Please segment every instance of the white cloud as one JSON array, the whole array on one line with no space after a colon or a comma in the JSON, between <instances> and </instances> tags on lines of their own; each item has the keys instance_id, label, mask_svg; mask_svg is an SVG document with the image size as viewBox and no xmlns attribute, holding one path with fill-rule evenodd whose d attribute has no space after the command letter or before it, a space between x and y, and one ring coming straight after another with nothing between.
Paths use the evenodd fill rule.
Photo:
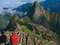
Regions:
<instances>
[{"instance_id":1,"label":"white cloud","mask_svg":"<svg viewBox=\"0 0 60 45\"><path fill-rule=\"evenodd\" d=\"M32 2L36 1L40 2L41 1L46 1L44 0L32 0Z\"/></svg>"},{"instance_id":2,"label":"white cloud","mask_svg":"<svg viewBox=\"0 0 60 45\"><path fill-rule=\"evenodd\" d=\"M0 3L0 7L11 7L11 8L24 4L28 2L29 3L33 3L31 2L36 1L34 0L1 0ZM40 1L40 0L35 0L38 1ZM42 1L43 1L45 0L41 0Z\"/></svg>"}]
</instances>

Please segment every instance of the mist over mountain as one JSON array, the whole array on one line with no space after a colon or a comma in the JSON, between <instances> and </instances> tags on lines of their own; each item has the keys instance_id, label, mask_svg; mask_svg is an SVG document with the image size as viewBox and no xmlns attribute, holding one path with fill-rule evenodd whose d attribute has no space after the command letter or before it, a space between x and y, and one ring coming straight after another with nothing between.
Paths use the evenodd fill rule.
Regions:
<instances>
[{"instance_id":1,"label":"mist over mountain","mask_svg":"<svg viewBox=\"0 0 60 45\"><path fill-rule=\"evenodd\" d=\"M59 11L60 7L59 4L60 6L60 0L46 0L44 1L40 1L40 3L44 8L44 9L48 10L49 8L49 11L54 12L58 12L59 14L60 10ZM31 10L32 3L27 3L27 2L23 4L18 3L20 4L17 4L21 6L15 6L12 8L10 9L13 9L17 11L23 11L24 12L29 10L30 8ZM9 7L8 7L9 9L11 8ZM2 10L1 7L0 10ZM2 7L5 8L7 7ZM23 3L23 2L22 1L22 3Z\"/></svg>"},{"instance_id":2,"label":"mist over mountain","mask_svg":"<svg viewBox=\"0 0 60 45\"><path fill-rule=\"evenodd\" d=\"M14 10L22 12L28 11L32 6L32 4L31 3L28 3L24 4L20 6L17 6L19 7L12 9Z\"/></svg>"},{"instance_id":3,"label":"mist over mountain","mask_svg":"<svg viewBox=\"0 0 60 45\"><path fill-rule=\"evenodd\" d=\"M41 1L40 3L44 8L44 9L48 10L52 12L56 12L59 13L60 12L59 8L60 10L60 5L59 7L60 3L60 0L48 0L44 1ZM32 4L31 6L32 3L27 3L25 4L24 4L20 6L19 6L16 8L14 9L18 11L23 11L23 12L27 11L31 8Z\"/></svg>"}]
</instances>

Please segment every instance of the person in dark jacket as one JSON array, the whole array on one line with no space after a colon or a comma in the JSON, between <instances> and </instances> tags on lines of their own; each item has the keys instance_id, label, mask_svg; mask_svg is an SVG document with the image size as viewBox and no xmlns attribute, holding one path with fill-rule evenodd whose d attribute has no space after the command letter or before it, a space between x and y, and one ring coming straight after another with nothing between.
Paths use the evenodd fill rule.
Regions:
<instances>
[{"instance_id":1,"label":"person in dark jacket","mask_svg":"<svg viewBox=\"0 0 60 45\"><path fill-rule=\"evenodd\" d=\"M5 32L1 32L0 37L0 43L5 45L7 40L7 36L3 33Z\"/></svg>"}]
</instances>

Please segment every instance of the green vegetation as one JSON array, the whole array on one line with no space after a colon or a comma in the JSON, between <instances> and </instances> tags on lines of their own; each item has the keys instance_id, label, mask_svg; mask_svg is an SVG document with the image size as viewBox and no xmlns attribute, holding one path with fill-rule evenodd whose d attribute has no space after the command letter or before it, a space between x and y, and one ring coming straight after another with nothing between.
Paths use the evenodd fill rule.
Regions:
<instances>
[{"instance_id":1,"label":"green vegetation","mask_svg":"<svg viewBox=\"0 0 60 45\"><path fill-rule=\"evenodd\" d=\"M27 17L28 18L18 19L16 22L21 25L26 25L32 21Z\"/></svg>"},{"instance_id":2,"label":"green vegetation","mask_svg":"<svg viewBox=\"0 0 60 45\"><path fill-rule=\"evenodd\" d=\"M22 26L21 29L22 32L29 33L29 35L33 35L33 32L25 26Z\"/></svg>"}]
</instances>

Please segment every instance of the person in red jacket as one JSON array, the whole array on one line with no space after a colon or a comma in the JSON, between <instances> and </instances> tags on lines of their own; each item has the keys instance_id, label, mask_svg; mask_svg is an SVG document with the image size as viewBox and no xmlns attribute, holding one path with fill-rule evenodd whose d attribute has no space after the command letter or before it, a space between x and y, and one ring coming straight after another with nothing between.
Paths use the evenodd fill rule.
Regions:
<instances>
[{"instance_id":1,"label":"person in red jacket","mask_svg":"<svg viewBox=\"0 0 60 45\"><path fill-rule=\"evenodd\" d=\"M16 34L18 33L13 32L11 36L10 35L10 39L11 45L17 45L20 41L20 37Z\"/></svg>"}]
</instances>

